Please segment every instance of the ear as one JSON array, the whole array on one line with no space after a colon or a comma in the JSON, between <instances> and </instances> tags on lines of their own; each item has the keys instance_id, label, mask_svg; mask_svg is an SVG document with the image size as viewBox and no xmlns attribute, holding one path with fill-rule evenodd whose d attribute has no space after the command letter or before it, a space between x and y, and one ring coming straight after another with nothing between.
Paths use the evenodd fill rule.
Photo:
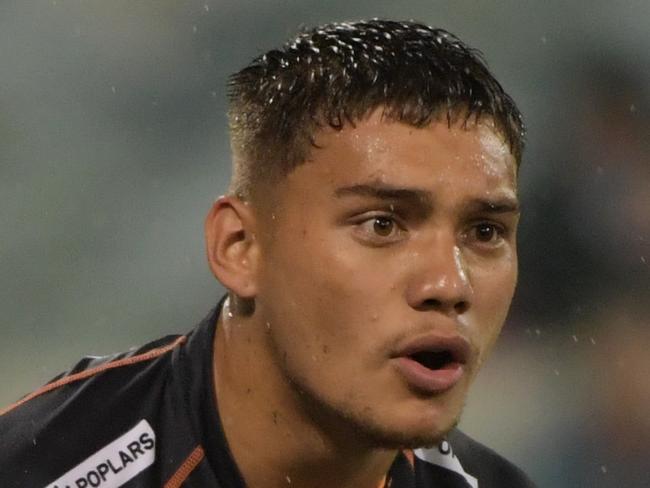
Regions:
<instances>
[{"instance_id":1,"label":"ear","mask_svg":"<svg viewBox=\"0 0 650 488\"><path fill-rule=\"evenodd\" d=\"M205 220L205 233L207 257L211 269L216 278L229 290L241 298L254 298L257 292L256 273L258 250L258 245L255 239L255 218L250 206L233 196L223 196L216 200Z\"/></svg>"}]
</instances>

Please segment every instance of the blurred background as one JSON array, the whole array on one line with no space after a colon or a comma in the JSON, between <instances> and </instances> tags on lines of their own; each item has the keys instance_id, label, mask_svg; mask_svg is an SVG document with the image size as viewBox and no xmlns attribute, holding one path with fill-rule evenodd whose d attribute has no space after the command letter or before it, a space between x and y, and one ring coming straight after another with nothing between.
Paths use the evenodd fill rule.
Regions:
<instances>
[{"instance_id":1,"label":"blurred background","mask_svg":"<svg viewBox=\"0 0 650 488\"><path fill-rule=\"evenodd\" d=\"M570 1L298 0L104 1L84 0L0 1L0 306L2 310L0 354L0 405L5 406L73 364L82 355L116 352L168 333L188 331L214 304L222 292L205 265L201 221L215 197L225 190L230 171L225 112L225 84L228 75L262 52L283 42L302 25L373 17L410 18L447 29L482 50L493 72L522 108L529 129L528 146L520 176L524 212L520 234L521 274L517 297L497 351L481 373L460 427L521 465L542 487L650 487L647 454L650 448L650 2Z\"/></svg>"}]
</instances>

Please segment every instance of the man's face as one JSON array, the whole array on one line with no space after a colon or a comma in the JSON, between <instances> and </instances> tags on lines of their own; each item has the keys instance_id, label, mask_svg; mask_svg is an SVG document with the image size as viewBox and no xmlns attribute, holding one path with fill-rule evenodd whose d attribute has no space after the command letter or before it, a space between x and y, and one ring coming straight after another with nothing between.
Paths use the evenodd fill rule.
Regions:
<instances>
[{"instance_id":1,"label":"man's face","mask_svg":"<svg viewBox=\"0 0 650 488\"><path fill-rule=\"evenodd\" d=\"M435 443L458 421L471 380L499 334L513 295L517 276L516 227L518 221L515 161L489 121L464 128L437 121L422 129L382 119L379 110L370 117L340 131L325 129L317 133L311 158L288 175L274 190L274 209L262 211L260 235L261 263L256 311L267 322L270 343L279 369L289 384L326 418L342 419L373 444L385 447L413 447Z\"/></svg>"}]
</instances>

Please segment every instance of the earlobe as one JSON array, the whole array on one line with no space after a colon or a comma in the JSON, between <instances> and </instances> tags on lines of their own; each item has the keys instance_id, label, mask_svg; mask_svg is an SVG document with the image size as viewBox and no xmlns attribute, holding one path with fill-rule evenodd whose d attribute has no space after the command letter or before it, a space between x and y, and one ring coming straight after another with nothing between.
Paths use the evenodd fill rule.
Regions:
<instances>
[{"instance_id":1,"label":"earlobe","mask_svg":"<svg viewBox=\"0 0 650 488\"><path fill-rule=\"evenodd\" d=\"M250 207L236 197L230 196L222 196L213 205L205 220L205 233L207 257L210 268L215 276L226 288L242 298L253 298L256 293L256 286L255 275L257 260L257 244L255 240L255 219Z\"/></svg>"}]
</instances>

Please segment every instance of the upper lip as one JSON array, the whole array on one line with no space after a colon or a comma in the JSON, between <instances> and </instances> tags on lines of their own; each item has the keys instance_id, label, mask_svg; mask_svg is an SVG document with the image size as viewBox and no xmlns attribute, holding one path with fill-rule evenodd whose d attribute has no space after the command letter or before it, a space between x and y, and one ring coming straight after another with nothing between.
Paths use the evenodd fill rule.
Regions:
<instances>
[{"instance_id":1,"label":"upper lip","mask_svg":"<svg viewBox=\"0 0 650 488\"><path fill-rule=\"evenodd\" d=\"M469 341L460 335L445 335L438 333L429 333L414 338L399 347L393 357L405 357L424 352L448 352L452 357L454 361L463 364L467 363L470 359L471 351L471 347Z\"/></svg>"}]
</instances>

